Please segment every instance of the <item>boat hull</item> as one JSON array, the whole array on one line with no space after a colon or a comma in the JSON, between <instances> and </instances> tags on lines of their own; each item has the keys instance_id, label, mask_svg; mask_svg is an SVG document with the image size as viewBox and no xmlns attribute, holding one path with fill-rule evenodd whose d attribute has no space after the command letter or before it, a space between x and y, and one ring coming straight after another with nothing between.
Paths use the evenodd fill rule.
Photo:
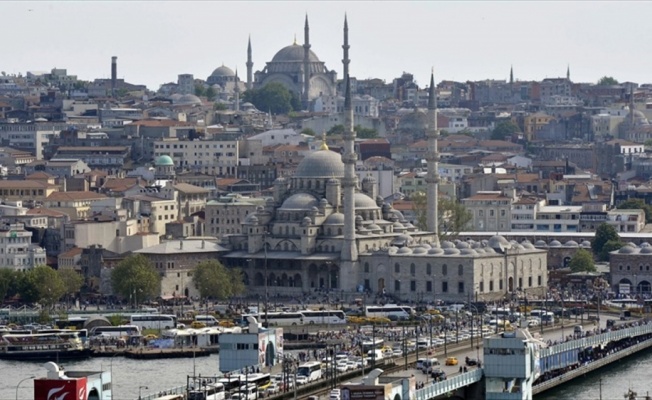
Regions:
<instances>
[{"instance_id":1,"label":"boat hull","mask_svg":"<svg viewBox=\"0 0 652 400\"><path fill-rule=\"evenodd\" d=\"M92 354L91 349L83 349L81 350L74 350L58 351L54 350L50 351L36 351L32 352L28 351L20 351L8 352L0 351L0 359L4 360L27 361L33 361L46 362L50 361L55 362L62 360L80 360L90 358Z\"/></svg>"}]
</instances>

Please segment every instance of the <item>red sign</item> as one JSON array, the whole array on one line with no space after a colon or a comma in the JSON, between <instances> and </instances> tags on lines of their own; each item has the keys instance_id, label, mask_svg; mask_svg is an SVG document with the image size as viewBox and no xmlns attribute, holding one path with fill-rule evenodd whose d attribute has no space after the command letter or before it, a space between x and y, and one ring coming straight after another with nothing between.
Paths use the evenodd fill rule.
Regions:
<instances>
[{"instance_id":1,"label":"red sign","mask_svg":"<svg viewBox=\"0 0 652 400\"><path fill-rule=\"evenodd\" d=\"M87 400L87 380L86 376L81 378L73 379L34 379L34 400Z\"/></svg>"}]
</instances>

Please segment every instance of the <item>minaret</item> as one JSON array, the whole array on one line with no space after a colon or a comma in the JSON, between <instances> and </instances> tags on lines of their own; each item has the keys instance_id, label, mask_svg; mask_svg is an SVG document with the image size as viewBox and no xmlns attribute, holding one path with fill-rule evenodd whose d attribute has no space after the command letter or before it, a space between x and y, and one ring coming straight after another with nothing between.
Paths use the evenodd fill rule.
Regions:
<instances>
[{"instance_id":1,"label":"minaret","mask_svg":"<svg viewBox=\"0 0 652 400\"><path fill-rule=\"evenodd\" d=\"M439 243L438 214L438 188L439 182L438 163L439 159L438 144L439 131L437 125L437 112L436 93L434 81L434 70L431 75L428 104L428 129L427 133L428 151L426 156L427 164L427 174L426 178L427 188L427 204L426 221L428 230L434 233L436 243Z\"/></svg>"},{"instance_id":2,"label":"minaret","mask_svg":"<svg viewBox=\"0 0 652 400\"><path fill-rule=\"evenodd\" d=\"M357 158L354 148L354 143L356 135L354 129L354 120L350 88L350 80L347 75L346 82L344 109L344 120L345 130L343 136L343 145L344 153L342 157L344 164L344 177L342 181L343 195L344 227L344 241L341 254L342 261L357 261L358 255L355 239L355 205L354 200L355 190L357 186L357 177L355 173L355 165Z\"/></svg>"},{"instance_id":3,"label":"minaret","mask_svg":"<svg viewBox=\"0 0 652 400\"><path fill-rule=\"evenodd\" d=\"M510 82L509 80L510 85L513 85L514 81L513 70L513 66L510 66Z\"/></svg>"},{"instance_id":4,"label":"minaret","mask_svg":"<svg viewBox=\"0 0 652 400\"><path fill-rule=\"evenodd\" d=\"M348 43L348 26L347 17L345 13L344 28L344 41L342 46L343 50L343 55L344 57L342 61L343 65L343 78L346 80L349 76L349 63L350 63L348 51L350 47Z\"/></svg>"},{"instance_id":5,"label":"minaret","mask_svg":"<svg viewBox=\"0 0 652 400\"><path fill-rule=\"evenodd\" d=\"M570 80L570 67L568 63L567 68L567 72L566 76L567 80L571 81Z\"/></svg>"},{"instance_id":6,"label":"minaret","mask_svg":"<svg viewBox=\"0 0 652 400\"><path fill-rule=\"evenodd\" d=\"M234 109L237 113L238 112L240 111L240 107L239 103L240 99L240 92L238 74L237 68L236 67L235 76L235 86L234 90L235 96L235 105Z\"/></svg>"},{"instance_id":7,"label":"minaret","mask_svg":"<svg viewBox=\"0 0 652 400\"><path fill-rule=\"evenodd\" d=\"M247 72L247 85L246 83L247 90L251 90L252 89L253 67L252 55L251 40L250 35L248 41L247 56L247 60L246 64Z\"/></svg>"},{"instance_id":8,"label":"minaret","mask_svg":"<svg viewBox=\"0 0 652 400\"><path fill-rule=\"evenodd\" d=\"M303 68L304 76L304 84L302 100L304 109L308 111L309 105L310 77L310 51L309 28L308 17L306 13L304 32L304 46L303 44L304 52Z\"/></svg>"}]
</instances>

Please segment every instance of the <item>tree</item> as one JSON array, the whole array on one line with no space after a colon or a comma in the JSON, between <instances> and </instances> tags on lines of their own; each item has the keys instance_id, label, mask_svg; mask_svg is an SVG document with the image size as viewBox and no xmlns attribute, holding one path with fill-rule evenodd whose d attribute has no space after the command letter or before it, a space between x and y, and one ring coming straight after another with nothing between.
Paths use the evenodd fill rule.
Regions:
<instances>
[{"instance_id":1,"label":"tree","mask_svg":"<svg viewBox=\"0 0 652 400\"><path fill-rule=\"evenodd\" d=\"M605 260L605 261L609 260L609 253L613 251L619 250L621 248L625 245L624 243L618 240L619 241L610 240L604 244L601 250L598 254L598 259L601 260Z\"/></svg>"},{"instance_id":2,"label":"tree","mask_svg":"<svg viewBox=\"0 0 652 400\"><path fill-rule=\"evenodd\" d=\"M606 86L617 85L620 83L615 78L608 76L604 76L598 80L597 85Z\"/></svg>"},{"instance_id":3,"label":"tree","mask_svg":"<svg viewBox=\"0 0 652 400\"><path fill-rule=\"evenodd\" d=\"M597 255L601 253L603 247L606 243L610 241L614 241L619 242L620 238L614 227L606 223L602 223L597 229L592 245L593 253ZM605 261L604 257L600 256L600 261Z\"/></svg>"},{"instance_id":4,"label":"tree","mask_svg":"<svg viewBox=\"0 0 652 400\"><path fill-rule=\"evenodd\" d=\"M344 125L340 124L336 124L327 131L327 135L341 135L345 132L345 128Z\"/></svg>"},{"instance_id":5,"label":"tree","mask_svg":"<svg viewBox=\"0 0 652 400\"><path fill-rule=\"evenodd\" d=\"M315 136L316 134L316 132L310 128L305 128L300 132L303 134L305 134L311 136Z\"/></svg>"},{"instance_id":6,"label":"tree","mask_svg":"<svg viewBox=\"0 0 652 400\"><path fill-rule=\"evenodd\" d=\"M57 272L63 283L65 291L64 294L67 298L73 296L79 292L84 282L83 278L78 272L73 269L69 268L60 268Z\"/></svg>"},{"instance_id":7,"label":"tree","mask_svg":"<svg viewBox=\"0 0 652 400\"><path fill-rule=\"evenodd\" d=\"M421 191L417 191L409 197L413 204L413 209L416 219L415 224L419 229L423 231L427 231L427 196L425 192Z\"/></svg>"},{"instance_id":8,"label":"tree","mask_svg":"<svg viewBox=\"0 0 652 400\"><path fill-rule=\"evenodd\" d=\"M356 136L360 138L374 138L378 137L378 132L374 129L370 128L366 128L359 125L356 125L354 129L356 133Z\"/></svg>"},{"instance_id":9,"label":"tree","mask_svg":"<svg viewBox=\"0 0 652 400\"><path fill-rule=\"evenodd\" d=\"M519 131L519 129L517 125L511 121L502 121L496 126L492 132L491 137L492 140L504 140L509 137L510 137L515 133Z\"/></svg>"},{"instance_id":10,"label":"tree","mask_svg":"<svg viewBox=\"0 0 652 400\"><path fill-rule=\"evenodd\" d=\"M645 217L646 223L652 223L652 206L646 204L643 199L628 199L617 206L618 209L643 209L645 213Z\"/></svg>"},{"instance_id":11,"label":"tree","mask_svg":"<svg viewBox=\"0 0 652 400\"><path fill-rule=\"evenodd\" d=\"M161 287L160 284L161 279L160 276L150 261L143 255L138 254L127 257L114 268L111 274L111 281L114 293L118 294L123 298L134 298L134 303L156 297L160 294Z\"/></svg>"},{"instance_id":12,"label":"tree","mask_svg":"<svg viewBox=\"0 0 652 400\"><path fill-rule=\"evenodd\" d=\"M224 103L216 102L213 105L213 110L218 111L224 111L228 109L228 108Z\"/></svg>"},{"instance_id":13,"label":"tree","mask_svg":"<svg viewBox=\"0 0 652 400\"><path fill-rule=\"evenodd\" d=\"M243 101L250 102L259 110L267 111L268 110L275 114L286 114L293 110L297 110L301 109L300 102L297 105L297 99L293 98L293 94L284 86L277 82L272 82L259 89L250 89L243 93Z\"/></svg>"},{"instance_id":14,"label":"tree","mask_svg":"<svg viewBox=\"0 0 652 400\"><path fill-rule=\"evenodd\" d=\"M193 280L199 290L201 297L206 298L208 297L221 300L227 299L231 297L236 296L244 292L244 285L242 282L242 275L240 271L236 269L232 270L228 270L218 260L209 260L198 263L194 271Z\"/></svg>"},{"instance_id":15,"label":"tree","mask_svg":"<svg viewBox=\"0 0 652 400\"><path fill-rule=\"evenodd\" d=\"M65 292L65 287L61 278L55 270L45 265L39 265L25 273L25 283L21 292L21 298L30 296L32 300L40 303L48 309L52 308ZM23 293L29 293L29 296L23 296Z\"/></svg>"},{"instance_id":16,"label":"tree","mask_svg":"<svg viewBox=\"0 0 652 400\"><path fill-rule=\"evenodd\" d=\"M449 239L453 239L457 237L459 233L465 229L471 221L473 217L472 213L461 203L454 199L439 199L438 205L439 213L439 226L440 236Z\"/></svg>"},{"instance_id":17,"label":"tree","mask_svg":"<svg viewBox=\"0 0 652 400\"><path fill-rule=\"evenodd\" d=\"M215 89L212 89L214 88L210 86L205 90L204 95L209 101L213 101L216 95Z\"/></svg>"},{"instance_id":18,"label":"tree","mask_svg":"<svg viewBox=\"0 0 652 400\"><path fill-rule=\"evenodd\" d=\"M195 84L194 89L195 95L200 97L205 95L205 91L206 91L205 87L201 84Z\"/></svg>"},{"instance_id":19,"label":"tree","mask_svg":"<svg viewBox=\"0 0 652 400\"><path fill-rule=\"evenodd\" d=\"M10 293L10 288L17 286L17 280L16 273L12 269L4 268L0 268L0 304L2 304L4 300Z\"/></svg>"},{"instance_id":20,"label":"tree","mask_svg":"<svg viewBox=\"0 0 652 400\"><path fill-rule=\"evenodd\" d=\"M578 272L595 272L596 270L595 264L591 253L584 249L579 249L572 258L568 265L573 273Z\"/></svg>"}]
</instances>

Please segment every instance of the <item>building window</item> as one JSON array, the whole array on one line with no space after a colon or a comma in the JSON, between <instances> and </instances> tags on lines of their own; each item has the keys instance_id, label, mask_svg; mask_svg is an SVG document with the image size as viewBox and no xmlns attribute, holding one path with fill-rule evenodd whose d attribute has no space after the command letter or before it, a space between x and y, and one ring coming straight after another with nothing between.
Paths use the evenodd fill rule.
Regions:
<instances>
[{"instance_id":1,"label":"building window","mask_svg":"<svg viewBox=\"0 0 652 400\"><path fill-rule=\"evenodd\" d=\"M463 275L463 265L461 264L459 265L458 266L458 275L461 276Z\"/></svg>"},{"instance_id":2,"label":"building window","mask_svg":"<svg viewBox=\"0 0 652 400\"><path fill-rule=\"evenodd\" d=\"M446 276L447 274L447 266L448 265L444 264L442 266L442 275Z\"/></svg>"},{"instance_id":3,"label":"building window","mask_svg":"<svg viewBox=\"0 0 652 400\"><path fill-rule=\"evenodd\" d=\"M481 293L484 292L484 281L480 281L479 286L479 290Z\"/></svg>"},{"instance_id":4,"label":"building window","mask_svg":"<svg viewBox=\"0 0 652 400\"><path fill-rule=\"evenodd\" d=\"M464 282L458 282L458 293L464 293Z\"/></svg>"},{"instance_id":5,"label":"building window","mask_svg":"<svg viewBox=\"0 0 652 400\"><path fill-rule=\"evenodd\" d=\"M448 282L446 281L442 281L442 292L444 293L448 293Z\"/></svg>"},{"instance_id":6,"label":"building window","mask_svg":"<svg viewBox=\"0 0 652 400\"><path fill-rule=\"evenodd\" d=\"M503 281L501 278L499 281L499 290L502 291L503 289Z\"/></svg>"},{"instance_id":7,"label":"building window","mask_svg":"<svg viewBox=\"0 0 652 400\"><path fill-rule=\"evenodd\" d=\"M399 263L395 263L395 273L398 273L396 274L400 273L400 265Z\"/></svg>"},{"instance_id":8,"label":"building window","mask_svg":"<svg viewBox=\"0 0 652 400\"><path fill-rule=\"evenodd\" d=\"M532 287L532 278L530 275L528 278L528 287Z\"/></svg>"},{"instance_id":9,"label":"building window","mask_svg":"<svg viewBox=\"0 0 652 400\"><path fill-rule=\"evenodd\" d=\"M432 281L426 281L426 291L428 292L432 292Z\"/></svg>"},{"instance_id":10,"label":"building window","mask_svg":"<svg viewBox=\"0 0 652 400\"><path fill-rule=\"evenodd\" d=\"M538 277L538 286L542 286L542 277L540 274Z\"/></svg>"},{"instance_id":11,"label":"building window","mask_svg":"<svg viewBox=\"0 0 652 400\"><path fill-rule=\"evenodd\" d=\"M427 275L431 275L432 273L432 267L430 263L428 263L427 266L426 271ZM648 268L649 270L649 267Z\"/></svg>"},{"instance_id":12,"label":"building window","mask_svg":"<svg viewBox=\"0 0 652 400\"><path fill-rule=\"evenodd\" d=\"M489 282L489 291L492 292L494 291L494 282L493 280Z\"/></svg>"},{"instance_id":13,"label":"building window","mask_svg":"<svg viewBox=\"0 0 652 400\"><path fill-rule=\"evenodd\" d=\"M401 288L400 285L401 287L400 282L401 284L400 280L395 280L394 283L394 288L395 292L400 292Z\"/></svg>"},{"instance_id":14,"label":"building window","mask_svg":"<svg viewBox=\"0 0 652 400\"><path fill-rule=\"evenodd\" d=\"M369 273L369 263L366 262L364 265L364 271L365 273Z\"/></svg>"},{"instance_id":15,"label":"building window","mask_svg":"<svg viewBox=\"0 0 652 400\"><path fill-rule=\"evenodd\" d=\"M413 262L410 266L410 272L411 276L415 276L416 271L416 267L414 263Z\"/></svg>"},{"instance_id":16,"label":"building window","mask_svg":"<svg viewBox=\"0 0 652 400\"><path fill-rule=\"evenodd\" d=\"M522 277L519 277L518 280L518 287L520 290L523 286L523 284Z\"/></svg>"},{"instance_id":17,"label":"building window","mask_svg":"<svg viewBox=\"0 0 652 400\"><path fill-rule=\"evenodd\" d=\"M415 280L412 280L410 283L410 288L411 292L416 292L416 287L417 285Z\"/></svg>"}]
</instances>

